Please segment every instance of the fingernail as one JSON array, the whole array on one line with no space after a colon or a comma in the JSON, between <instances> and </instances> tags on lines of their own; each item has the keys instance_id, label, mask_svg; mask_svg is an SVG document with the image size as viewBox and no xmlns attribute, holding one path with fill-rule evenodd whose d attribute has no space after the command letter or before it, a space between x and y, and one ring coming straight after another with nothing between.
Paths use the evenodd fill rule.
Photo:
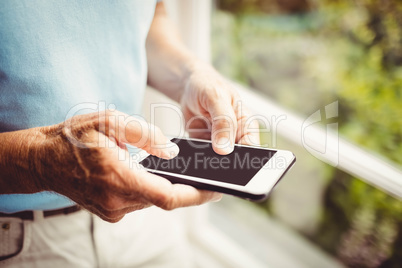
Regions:
<instances>
[{"instance_id":1,"label":"fingernail","mask_svg":"<svg viewBox=\"0 0 402 268\"><path fill-rule=\"evenodd\" d=\"M218 202L222 199L223 195L224 194L218 193L214 193L214 195L212 199L211 198L211 202Z\"/></svg>"},{"instance_id":2,"label":"fingernail","mask_svg":"<svg viewBox=\"0 0 402 268\"><path fill-rule=\"evenodd\" d=\"M176 143L169 142L166 149L163 150L162 157L167 159L171 159L175 157L179 154L180 149L179 148Z\"/></svg>"}]
</instances>

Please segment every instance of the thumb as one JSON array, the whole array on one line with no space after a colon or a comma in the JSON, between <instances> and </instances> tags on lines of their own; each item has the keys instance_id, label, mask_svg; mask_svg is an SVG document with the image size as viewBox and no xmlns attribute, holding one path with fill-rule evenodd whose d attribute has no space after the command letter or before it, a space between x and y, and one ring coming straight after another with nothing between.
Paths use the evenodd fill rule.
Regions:
<instances>
[{"instance_id":1,"label":"thumb","mask_svg":"<svg viewBox=\"0 0 402 268\"><path fill-rule=\"evenodd\" d=\"M120 147L123 147L121 143L127 143L136 147L142 149L146 151L150 154L161 158L168 159L174 158L179 152L179 148L176 144L171 142L162 132L156 125L150 124L143 120L132 116L127 116L125 117L120 117L118 121L118 126L116 130L115 128L116 139Z\"/></svg>"}]
</instances>

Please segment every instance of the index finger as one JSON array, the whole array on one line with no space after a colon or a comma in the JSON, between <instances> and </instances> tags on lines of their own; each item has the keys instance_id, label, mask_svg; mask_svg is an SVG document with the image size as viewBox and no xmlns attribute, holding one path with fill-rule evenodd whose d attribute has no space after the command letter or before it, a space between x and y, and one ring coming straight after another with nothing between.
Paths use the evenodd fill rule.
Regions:
<instances>
[{"instance_id":1,"label":"index finger","mask_svg":"<svg viewBox=\"0 0 402 268\"><path fill-rule=\"evenodd\" d=\"M219 154L224 155L231 153L233 150L236 136L237 128L237 119L233 107L229 104L225 104L217 102L212 105L212 106L209 112L211 116L212 126L212 134L211 132L212 145L215 152Z\"/></svg>"},{"instance_id":2,"label":"index finger","mask_svg":"<svg viewBox=\"0 0 402 268\"><path fill-rule=\"evenodd\" d=\"M249 110L245 107L243 107L242 102L239 101L236 105L236 114L238 122L238 127L236 135L236 141L240 144L248 145L253 146L260 146L260 128L258 122L258 116L253 116Z\"/></svg>"}]
</instances>

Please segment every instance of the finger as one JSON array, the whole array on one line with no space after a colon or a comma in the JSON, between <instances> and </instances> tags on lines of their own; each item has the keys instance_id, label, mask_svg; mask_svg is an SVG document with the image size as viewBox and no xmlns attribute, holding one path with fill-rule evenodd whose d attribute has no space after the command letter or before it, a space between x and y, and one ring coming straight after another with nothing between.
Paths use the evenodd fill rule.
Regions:
<instances>
[{"instance_id":1,"label":"finger","mask_svg":"<svg viewBox=\"0 0 402 268\"><path fill-rule=\"evenodd\" d=\"M169 140L158 127L148 123L144 121L139 122L143 126L140 128L137 127L138 124L128 124L125 133L126 133L127 141L131 144L146 151L152 155L162 158L167 159L173 158L178 155L179 151L179 147L174 143ZM142 137L138 140L135 140L138 136Z\"/></svg>"},{"instance_id":2,"label":"finger","mask_svg":"<svg viewBox=\"0 0 402 268\"><path fill-rule=\"evenodd\" d=\"M173 184L166 179L153 174L147 172L146 174L143 174L143 180L142 189L144 196L150 202L163 209L168 210L172 210L176 208L183 207L198 205L211 201L216 201L221 199L222 194L214 192L202 190L199 190L191 186L180 184Z\"/></svg>"},{"instance_id":3,"label":"finger","mask_svg":"<svg viewBox=\"0 0 402 268\"><path fill-rule=\"evenodd\" d=\"M92 213L96 215L102 219L103 220L111 223L115 223L119 221L124 217L126 213L119 213L118 215L116 214L112 216L108 215L108 213L106 213L100 208L98 208L94 206L90 207L86 207L87 210Z\"/></svg>"},{"instance_id":4,"label":"finger","mask_svg":"<svg viewBox=\"0 0 402 268\"><path fill-rule=\"evenodd\" d=\"M188 108L184 108L183 113L183 114L185 118L186 126L186 130L191 138L203 139L207 140L211 140L211 135L212 125L209 119L205 116L199 115L197 116L192 113Z\"/></svg>"},{"instance_id":5,"label":"finger","mask_svg":"<svg viewBox=\"0 0 402 268\"><path fill-rule=\"evenodd\" d=\"M211 116L212 126L212 131L211 135L213 148L215 152L219 154L224 155L228 154L232 152L234 148L235 139L237 131L237 120L233 108L230 104L224 104L217 102L210 107L209 112Z\"/></svg>"},{"instance_id":6,"label":"finger","mask_svg":"<svg viewBox=\"0 0 402 268\"><path fill-rule=\"evenodd\" d=\"M190 186L173 184L166 179L148 172L137 163L130 163L130 159L125 159L122 161L113 161L113 176L109 178L108 190L119 197L115 199L108 199L108 202L101 202L102 210L98 208L102 215L111 219L114 217L120 217L123 211L119 211L119 206L130 207L134 207L145 204L154 204L164 209L170 210L179 207L198 205L210 201L219 199L222 195L211 192L198 190ZM119 154L120 147L110 151ZM117 156L112 156L114 160Z\"/></svg>"},{"instance_id":7,"label":"finger","mask_svg":"<svg viewBox=\"0 0 402 268\"><path fill-rule=\"evenodd\" d=\"M82 198L78 201L83 206L103 219L109 222L117 222L127 213L145 208L153 205L145 199L138 190L138 184L134 174L130 168L130 162L129 153L126 151L116 146L113 148L101 149L102 158L106 161L102 170L103 174L100 180L93 180L90 188L86 191L84 201ZM104 139L108 139L103 134Z\"/></svg>"},{"instance_id":8,"label":"finger","mask_svg":"<svg viewBox=\"0 0 402 268\"><path fill-rule=\"evenodd\" d=\"M103 220L111 223L115 223L121 220L125 215L125 213L120 213L119 215L115 215L112 217L111 217L100 208L93 206L86 206L85 208L90 212L96 215L102 219Z\"/></svg>"},{"instance_id":9,"label":"finger","mask_svg":"<svg viewBox=\"0 0 402 268\"><path fill-rule=\"evenodd\" d=\"M125 215L121 215L113 217L109 217L104 213L102 209L98 209L100 208L93 204L80 204L80 206L81 208L86 210L91 213L96 215L102 219L109 222L113 223L117 222L123 218L124 216Z\"/></svg>"},{"instance_id":10,"label":"finger","mask_svg":"<svg viewBox=\"0 0 402 268\"><path fill-rule=\"evenodd\" d=\"M119 221L128 213L146 208L151 206L151 204L149 203L144 203L140 205L138 205L126 207L116 210L107 210L102 207L98 205L95 207L92 209L97 212L95 214L102 218L103 220L114 223Z\"/></svg>"},{"instance_id":11,"label":"finger","mask_svg":"<svg viewBox=\"0 0 402 268\"><path fill-rule=\"evenodd\" d=\"M260 146L260 131L258 122L256 117L252 116L252 115L248 109L242 106L240 101L236 106L235 110L238 122L238 127L236 135L236 142L240 144L255 146Z\"/></svg>"},{"instance_id":12,"label":"finger","mask_svg":"<svg viewBox=\"0 0 402 268\"><path fill-rule=\"evenodd\" d=\"M127 191L121 191L112 188L107 192L106 196L97 202L93 202L94 206L105 215L111 218L118 217L121 213L125 213L130 212L135 210L139 210L150 206L151 204L144 198L135 191L132 191L132 193L127 193Z\"/></svg>"},{"instance_id":13,"label":"finger","mask_svg":"<svg viewBox=\"0 0 402 268\"><path fill-rule=\"evenodd\" d=\"M170 159L174 157L178 154L179 150L178 146L167 138L158 127L148 123L144 120L115 111L106 114L107 128L107 136L110 138L114 138L120 147L125 148L125 142L142 149L155 156L167 159Z\"/></svg>"}]
</instances>

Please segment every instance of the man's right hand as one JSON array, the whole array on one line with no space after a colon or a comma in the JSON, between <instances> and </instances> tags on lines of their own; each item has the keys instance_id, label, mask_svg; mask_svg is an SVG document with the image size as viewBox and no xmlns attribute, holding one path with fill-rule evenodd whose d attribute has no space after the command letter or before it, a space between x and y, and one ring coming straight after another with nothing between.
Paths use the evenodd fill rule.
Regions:
<instances>
[{"instance_id":1,"label":"man's right hand","mask_svg":"<svg viewBox=\"0 0 402 268\"><path fill-rule=\"evenodd\" d=\"M221 194L196 189L190 186L178 184L171 184L168 180L152 174L137 166L130 163L126 143L133 145L144 150L153 155L167 159L176 156L179 150L177 146L169 141L162 133L160 129L141 120L116 111L103 111L105 112L75 116L62 123L56 125L0 134L0 194L29 193L44 191L54 191L68 197L84 208L96 214L106 221L116 222L123 218L126 213L155 205L167 210L193 205L197 205L210 201L220 199Z\"/></svg>"}]
</instances>

